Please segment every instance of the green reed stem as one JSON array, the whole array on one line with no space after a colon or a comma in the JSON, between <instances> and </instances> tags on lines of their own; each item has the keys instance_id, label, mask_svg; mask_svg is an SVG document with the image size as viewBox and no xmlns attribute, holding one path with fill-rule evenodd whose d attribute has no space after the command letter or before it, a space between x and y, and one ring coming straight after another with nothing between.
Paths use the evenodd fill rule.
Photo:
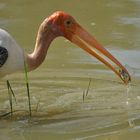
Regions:
<instances>
[{"instance_id":1,"label":"green reed stem","mask_svg":"<svg viewBox=\"0 0 140 140\"><path fill-rule=\"evenodd\" d=\"M32 115L32 111L31 107L30 94L29 83L28 79L27 68L26 62L24 60L24 68L25 78L25 82L27 90L28 99L29 109L29 114L31 118Z\"/></svg>"},{"instance_id":2,"label":"green reed stem","mask_svg":"<svg viewBox=\"0 0 140 140\"><path fill-rule=\"evenodd\" d=\"M83 100L84 102L85 96L87 96L88 95L91 82L91 78L90 77L89 81L86 91L83 91Z\"/></svg>"},{"instance_id":3,"label":"green reed stem","mask_svg":"<svg viewBox=\"0 0 140 140\"><path fill-rule=\"evenodd\" d=\"M9 98L10 107L11 113L11 117L13 114L13 107L12 98L12 94L10 94L14 91L11 90L11 87L9 81L7 79L7 85ZM15 96L14 95L14 97L15 97Z\"/></svg>"},{"instance_id":4,"label":"green reed stem","mask_svg":"<svg viewBox=\"0 0 140 140\"><path fill-rule=\"evenodd\" d=\"M89 82L86 92L86 97L88 95L91 82L91 78L90 77Z\"/></svg>"},{"instance_id":5,"label":"green reed stem","mask_svg":"<svg viewBox=\"0 0 140 140\"><path fill-rule=\"evenodd\" d=\"M7 86L9 89L16 103L17 103L17 102L14 91L13 90L9 81L8 79L7 81Z\"/></svg>"}]
</instances>

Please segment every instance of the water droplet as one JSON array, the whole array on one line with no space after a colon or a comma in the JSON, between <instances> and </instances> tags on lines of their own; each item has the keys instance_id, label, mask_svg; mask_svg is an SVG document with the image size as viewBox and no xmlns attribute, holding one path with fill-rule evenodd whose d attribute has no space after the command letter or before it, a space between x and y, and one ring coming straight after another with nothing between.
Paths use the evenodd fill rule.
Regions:
<instances>
[{"instance_id":1,"label":"water droplet","mask_svg":"<svg viewBox=\"0 0 140 140\"><path fill-rule=\"evenodd\" d=\"M137 96L137 99L140 100L140 96Z\"/></svg>"},{"instance_id":2,"label":"water droplet","mask_svg":"<svg viewBox=\"0 0 140 140\"><path fill-rule=\"evenodd\" d=\"M129 103L129 101L126 101L126 105L130 104Z\"/></svg>"},{"instance_id":3,"label":"water droplet","mask_svg":"<svg viewBox=\"0 0 140 140\"><path fill-rule=\"evenodd\" d=\"M92 25L90 26L95 26L97 24L94 22L89 23Z\"/></svg>"},{"instance_id":4,"label":"water droplet","mask_svg":"<svg viewBox=\"0 0 140 140\"><path fill-rule=\"evenodd\" d=\"M131 119L129 119L128 122L130 127L135 127L135 122Z\"/></svg>"}]
</instances>

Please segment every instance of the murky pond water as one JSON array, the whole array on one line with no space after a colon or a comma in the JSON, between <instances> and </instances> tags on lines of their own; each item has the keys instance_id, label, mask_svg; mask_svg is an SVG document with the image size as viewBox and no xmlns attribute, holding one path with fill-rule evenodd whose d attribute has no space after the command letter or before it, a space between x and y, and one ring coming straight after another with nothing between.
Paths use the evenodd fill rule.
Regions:
<instances>
[{"instance_id":1,"label":"murky pond water","mask_svg":"<svg viewBox=\"0 0 140 140\"><path fill-rule=\"evenodd\" d=\"M6 84L6 79L10 80L11 84L16 95L17 103L13 102L13 106L14 112L12 118L10 116L2 118L0 121L0 140L32 140L30 139L38 140L42 139L55 140L59 139L66 140L133 140L131 139L139 140L140 134L140 60L140 0L119 0L115 1L109 0L105 1L101 0L90 0L86 1L74 0L68 1L60 0L59 2L55 1L41 0L20 1L16 0L0 0L0 27L5 29L12 34L17 41L26 51L31 52L33 49L35 43L35 39L38 27L42 20L56 10L64 10L72 15L92 34L126 66L132 75L132 82L130 87L125 86L118 77L97 60L84 53L83 51L64 39L65 38L58 38L52 43L45 61L37 70L29 73L29 78L31 95L32 117L29 117L28 106L28 101L24 77L24 74L17 73L12 75L7 76L0 81L0 114L2 114L9 111L10 109ZM88 91L88 95L83 99L83 94L87 89L90 79L91 81Z\"/></svg>"}]
</instances>

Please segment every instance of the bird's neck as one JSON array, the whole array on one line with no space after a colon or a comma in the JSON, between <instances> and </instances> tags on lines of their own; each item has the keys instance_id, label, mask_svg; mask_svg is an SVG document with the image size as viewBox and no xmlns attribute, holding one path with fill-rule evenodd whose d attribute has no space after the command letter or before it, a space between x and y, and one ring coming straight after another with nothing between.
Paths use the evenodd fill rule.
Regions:
<instances>
[{"instance_id":1,"label":"bird's neck","mask_svg":"<svg viewBox=\"0 0 140 140\"><path fill-rule=\"evenodd\" d=\"M52 40L57 36L55 35L51 32L49 28L46 28L46 21L44 21L40 26L40 28L39 28L37 36L36 41L35 47L33 53L29 54L27 54L27 58L26 62L27 60L28 70L30 71L36 69L44 60L46 55L51 42L52 42Z\"/></svg>"}]
</instances>

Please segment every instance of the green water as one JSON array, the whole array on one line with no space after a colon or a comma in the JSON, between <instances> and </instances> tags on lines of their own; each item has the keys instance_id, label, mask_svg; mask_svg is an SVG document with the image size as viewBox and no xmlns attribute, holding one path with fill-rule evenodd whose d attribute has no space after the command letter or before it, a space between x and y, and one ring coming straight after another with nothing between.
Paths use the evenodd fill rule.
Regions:
<instances>
[{"instance_id":1,"label":"green water","mask_svg":"<svg viewBox=\"0 0 140 140\"><path fill-rule=\"evenodd\" d=\"M17 105L13 100L13 106L14 112L12 118L9 116L5 117L0 120L0 140L53 140L133 140L139 140L140 134L140 77L140 51L139 47L140 41L140 0L119 0L115 1L109 0L89 0L85 1L77 0L66 1L62 0L58 2L53 0L52 1L44 0L27 0L22 1L16 0L0 0L0 27L8 31L27 52L32 52L34 47L37 30L40 23L48 16L56 10L62 10L67 12L74 16L78 22L92 34L117 58L125 65L126 65L132 75L132 82L129 91L119 78L102 64L98 61L85 53L79 48L62 38L58 38L52 43L45 61L38 69L28 74L30 85L32 112L32 118L29 117L28 106L28 101L24 77L24 74L17 73L6 77L0 81L0 114L10 111L8 96L6 85L6 79L10 80L11 84L16 95ZM87 88L91 78L91 83L88 93L83 102L83 94Z\"/></svg>"}]
</instances>

